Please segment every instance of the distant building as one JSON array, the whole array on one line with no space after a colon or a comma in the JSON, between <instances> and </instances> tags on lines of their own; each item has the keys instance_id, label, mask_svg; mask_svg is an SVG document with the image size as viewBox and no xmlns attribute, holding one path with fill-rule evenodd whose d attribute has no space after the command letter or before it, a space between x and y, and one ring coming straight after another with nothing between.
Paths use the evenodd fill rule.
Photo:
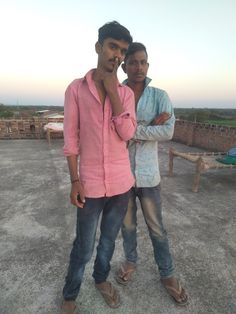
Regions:
<instances>
[{"instance_id":1,"label":"distant building","mask_svg":"<svg viewBox=\"0 0 236 314\"><path fill-rule=\"evenodd\" d=\"M51 113L53 114L49 114L45 116L46 118L53 119L64 119L64 115L63 115L59 113Z\"/></svg>"},{"instance_id":2,"label":"distant building","mask_svg":"<svg viewBox=\"0 0 236 314\"><path fill-rule=\"evenodd\" d=\"M50 110L46 109L48 110L40 110L35 112L35 113L40 115L43 114L50 112Z\"/></svg>"},{"instance_id":3,"label":"distant building","mask_svg":"<svg viewBox=\"0 0 236 314\"><path fill-rule=\"evenodd\" d=\"M51 110L40 110L35 112L36 116L41 116L39 117L45 118L49 120L58 120L56 121L62 120L63 122L64 117L63 112L59 112Z\"/></svg>"}]
</instances>

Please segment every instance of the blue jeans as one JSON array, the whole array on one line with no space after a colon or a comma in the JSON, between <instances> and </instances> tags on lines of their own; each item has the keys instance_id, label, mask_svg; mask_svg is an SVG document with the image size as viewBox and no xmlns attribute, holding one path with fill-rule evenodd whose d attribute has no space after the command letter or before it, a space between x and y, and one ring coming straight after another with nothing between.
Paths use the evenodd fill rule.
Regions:
<instances>
[{"instance_id":1,"label":"blue jeans","mask_svg":"<svg viewBox=\"0 0 236 314\"><path fill-rule=\"evenodd\" d=\"M161 278L167 278L173 276L174 268L172 258L170 253L168 240L166 231L164 228L162 220L162 211L160 191L160 185L155 187L139 188L132 188L127 211L122 228L123 244L126 260L133 263L136 263L138 258L137 251L137 211L136 196L140 200L142 212L149 231L149 235L151 239L153 247L155 260L158 266Z\"/></svg>"},{"instance_id":2,"label":"blue jeans","mask_svg":"<svg viewBox=\"0 0 236 314\"><path fill-rule=\"evenodd\" d=\"M63 296L65 300L75 300L79 293L86 264L90 260L93 253L95 242L96 232L101 212L102 213L100 229L101 233L97 249L97 253L94 265L93 277L94 277L96 283L101 283L107 280L110 269L110 263L115 247L115 241L122 224L127 208L130 192L110 197L94 198L86 198L86 202L84 208L77 208L77 217L76 236L70 256L70 260L64 288L63 289Z\"/></svg>"}]
</instances>

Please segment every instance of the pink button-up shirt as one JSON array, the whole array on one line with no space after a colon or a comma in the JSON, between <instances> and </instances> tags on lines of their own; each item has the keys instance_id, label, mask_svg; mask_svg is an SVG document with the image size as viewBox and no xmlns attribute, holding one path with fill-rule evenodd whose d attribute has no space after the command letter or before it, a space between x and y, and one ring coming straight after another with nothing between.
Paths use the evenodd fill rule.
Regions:
<instances>
[{"instance_id":1,"label":"pink button-up shirt","mask_svg":"<svg viewBox=\"0 0 236 314\"><path fill-rule=\"evenodd\" d=\"M111 196L127 192L134 185L134 179L131 171L128 151L127 146L127 141L133 137L136 128L135 107L134 95L132 91L129 87L119 84L117 86L119 95L125 111L118 116L112 116L112 109L109 97L106 97L104 106L101 102L92 77L94 69L88 72L84 78L74 80L68 87L65 94L64 119L64 156L79 155L79 169L80 179L85 191L85 196L95 198L106 196Z\"/></svg>"}]
</instances>

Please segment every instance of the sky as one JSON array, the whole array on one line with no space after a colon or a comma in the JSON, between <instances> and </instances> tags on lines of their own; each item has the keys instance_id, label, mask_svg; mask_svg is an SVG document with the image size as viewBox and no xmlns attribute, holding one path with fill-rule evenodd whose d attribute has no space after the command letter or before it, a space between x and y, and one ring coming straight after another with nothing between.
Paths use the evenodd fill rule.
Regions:
<instances>
[{"instance_id":1,"label":"sky","mask_svg":"<svg viewBox=\"0 0 236 314\"><path fill-rule=\"evenodd\" d=\"M150 65L148 75L152 80L151 85L166 90L170 97L175 107L236 108L236 0L121 0L117 1L105 0L0 0L0 103L15 105L63 105L65 89L73 79L83 77L91 68L95 68L97 64L97 56L94 46L97 40L98 28L107 22L116 20L129 29L134 41L142 42L146 47L148 52ZM120 81L126 78L120 67L118 75Z\"/></svg>"}]
</instances>

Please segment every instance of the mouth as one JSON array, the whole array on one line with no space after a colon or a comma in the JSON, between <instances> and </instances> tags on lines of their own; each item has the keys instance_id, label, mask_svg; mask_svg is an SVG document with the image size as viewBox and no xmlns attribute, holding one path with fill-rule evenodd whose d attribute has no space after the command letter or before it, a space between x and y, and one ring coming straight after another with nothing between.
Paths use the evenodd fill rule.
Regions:
<instances>
[{"instance_id":1,"label":"mouth","mask_svg":"<svg viewBox=\"0 0 236 314\"><path fill-rule=\"evenodd\" d=\"M117 64L116 62L112 61L110 63L113 67L117 65L118 65L119 68L120 64L120 63Z\"/></svg>"},{"instance_id":2,"label":"mouth","mask_svg":"<svg viewBox=\"0 0 236 314\"><path fill-rule=\"evenodd\" d=\"M144 73L136 73L135 76L138 77L143 77L144 75Z\"/></svg>"},{"instance_id":3,"label":"mouth","mask_svg":"<svg viewBox=\"0 0 236 314\"><path fill-rule=\"evenodd\" d=\"M109 69L109 71L111 71L112 72L116 66L117 64L118 63L113 60L109 60L107 64L107 65ZM118 68L120 64L119 62L117 68Z\"/></svg>"},{"instance_id":4,"label":"mouth","mask_svg":"<svg viewBox=\"0 0 236 314\"><path fill-rule=\"evenodd\" d=\"M112 63L112 64L116 64L120 65L121 62L120 62L118 58L114 58L116 59L112 59L108 61Z\"/></svg>"}]
</instances>

